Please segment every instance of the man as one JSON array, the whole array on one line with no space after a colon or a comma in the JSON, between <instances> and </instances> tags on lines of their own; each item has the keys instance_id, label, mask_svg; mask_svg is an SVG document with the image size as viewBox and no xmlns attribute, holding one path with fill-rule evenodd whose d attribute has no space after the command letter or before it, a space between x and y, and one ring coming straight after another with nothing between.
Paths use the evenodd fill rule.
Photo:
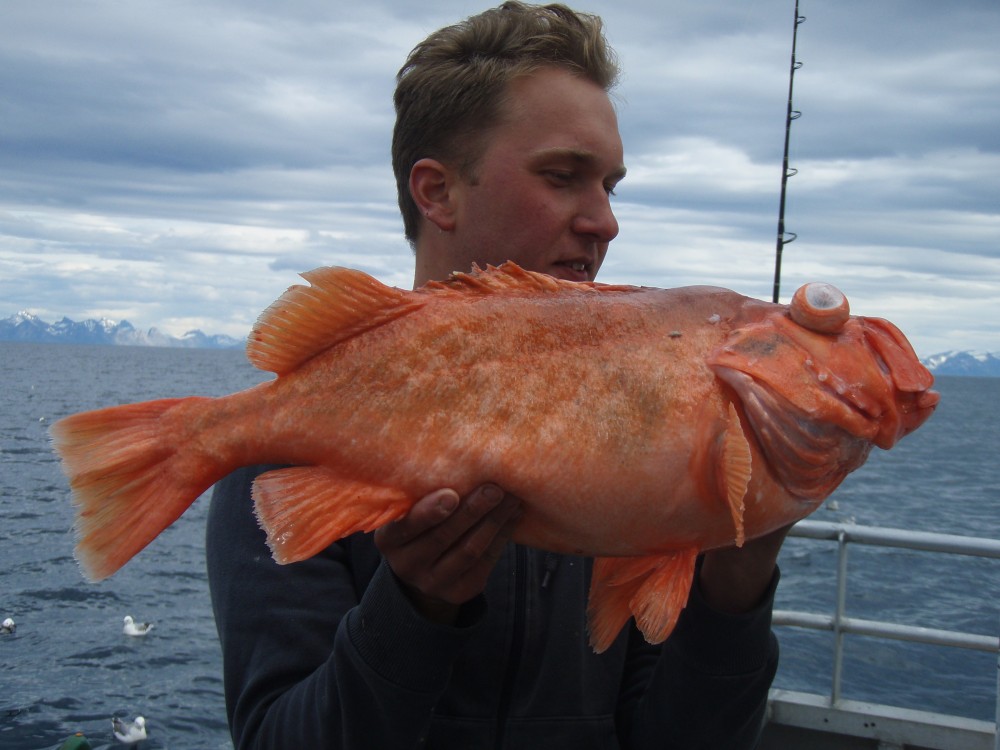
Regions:
<instances>
[{"instance_id":1,"label":"man","mask_svg":"<svg viewBox=\"0 0 1000 750\"><path fill-rule=\"evenodd\" d=\"M488 484L462 498L446 487L419 500L406 517L369 535L354 535L304 562L281 568L273 563L251 513L250 484L265 466L236 472L218 485L213 498L208 535L209 574L225 665L227 708L236 747L410 748L749 748L755 745L778 655L769 622L782 532L735 549L709 552L700 560L690 601L672 636L661 646L648 645L631 623L604 654L595 655L587 644L585 609L591 561L508 544L519 514L519 500ZM593 280L618 229L609 198L625 171L616 114L608 96L618 67L604 41L600 20L559 6L534 7L511 2L432 35L413 50L397 81L393 160L406 234L415 250L415 286L456 271L506 260L569 280Z\"/></svg>"}]
</instances>

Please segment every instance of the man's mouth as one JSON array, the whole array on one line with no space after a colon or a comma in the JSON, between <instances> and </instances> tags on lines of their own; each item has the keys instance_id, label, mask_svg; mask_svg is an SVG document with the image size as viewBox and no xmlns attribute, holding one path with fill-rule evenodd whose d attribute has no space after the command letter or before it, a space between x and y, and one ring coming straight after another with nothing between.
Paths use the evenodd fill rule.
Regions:
<instances>
[{"instance_id":1,"label":"man's mouth","mask_svg":"<svg viewBox=\"0 0 1000 750\"><path fill-rule=\"evenodd\" d=\"M590 271L591 265L585 261L566 261L555 263L556 268L561 269L562 273L555 274L562 278L574 281L590 281Z\"/></svg>"}]
</instances>

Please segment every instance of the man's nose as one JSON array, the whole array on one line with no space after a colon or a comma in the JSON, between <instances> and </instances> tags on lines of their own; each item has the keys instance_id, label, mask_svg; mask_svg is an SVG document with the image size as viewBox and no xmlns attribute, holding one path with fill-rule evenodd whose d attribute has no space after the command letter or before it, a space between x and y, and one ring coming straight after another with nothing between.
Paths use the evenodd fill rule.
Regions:
<instances>
[{"instance_id":1,"label":"man's nose","mask_svg":"<svg viewBox=\"0 0 1000 750\"><path fill-rule=\"evenodd\" d=\"M580 234L590 235L598 242L609 242L615 238L619 231L619 225L613 211L608 193L602 188L599 195L593 195L581 205L574 220L574 231Z\"/></svg>"}]
</instances>

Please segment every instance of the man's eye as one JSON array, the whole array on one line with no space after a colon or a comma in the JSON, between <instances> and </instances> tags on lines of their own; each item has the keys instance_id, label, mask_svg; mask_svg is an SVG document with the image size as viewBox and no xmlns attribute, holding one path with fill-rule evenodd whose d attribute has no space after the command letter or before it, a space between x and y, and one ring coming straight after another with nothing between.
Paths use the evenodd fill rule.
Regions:
<instances>
[{"instance_id":1,"label":"man's eye","mask_svg":"<svg viewBox=\"0 0 1000 750\"><path fill-rule=\"evenodd\" d=\"M550 181L558 185L567 185L572 181L573 175L571 172L555 170L546 171L546 175Z\"/></svg>"},{"instance_id":2,"label":"man's eye","mask_svg":"<svg viewBox=\"0 0 1000 750\"><path fill-rule=\"evenodd\" d=\"M615 184L609 184L605 185L605 189L606 193L610 196L616 196L615 188Z\"/></svg>"}]
</instances>

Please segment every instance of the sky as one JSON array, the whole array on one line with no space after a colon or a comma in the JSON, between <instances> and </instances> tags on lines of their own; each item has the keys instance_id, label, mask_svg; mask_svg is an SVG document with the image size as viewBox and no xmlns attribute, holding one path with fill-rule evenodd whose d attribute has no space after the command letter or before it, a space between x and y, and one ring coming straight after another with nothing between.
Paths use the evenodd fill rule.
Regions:
<instances>
[{"instance_id":1,"label":"sky","mask_svg":"<svg viewBox=\"0 0 1000 750\"><path fill-rule=\"evenodd\" d=\"M430 32L490 6L464 0L270 1L258 0L40 0L5 5L0 55L0 319L25 310L46 320L108 318L178 336L191 329L243 338L261 312L305 271L321 265L351 266L401 288L412 285L412 252L403 237L389 160L394 76L409 50ZM995 0L800 0L793 107L802 113L791 128L785 226L798 237L782 249L781 302L807 281L827 281L844 291L856 313L891 319L906 333L920 357L952 349L1000 352L1000 44L1000 4ZM598 281L663 287L699 284L725 286L748 296L771 300L795 0L706 3L699 0L583 0L572 7L601 15L625 72L614 94L629 172L612 201L621 226Z\"/></svg>"}]
</instances>

